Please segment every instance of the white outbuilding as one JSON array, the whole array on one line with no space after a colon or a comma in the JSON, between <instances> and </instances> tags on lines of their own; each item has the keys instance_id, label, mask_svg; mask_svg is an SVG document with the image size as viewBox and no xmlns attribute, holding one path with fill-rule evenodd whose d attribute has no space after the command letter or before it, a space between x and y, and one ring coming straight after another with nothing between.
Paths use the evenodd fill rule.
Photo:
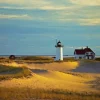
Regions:
<instances>
[{"instance_id":1,"label":"white outbuilding","mask_svg":"<svg viewBox=\"0 0 100 100\"><path fill-rule=\"evenodd\" d=\"M56 48L56 56L55 60L58 61L63 61L63 46L59 40L55 46Z\"/></svg>"}]
</instances>

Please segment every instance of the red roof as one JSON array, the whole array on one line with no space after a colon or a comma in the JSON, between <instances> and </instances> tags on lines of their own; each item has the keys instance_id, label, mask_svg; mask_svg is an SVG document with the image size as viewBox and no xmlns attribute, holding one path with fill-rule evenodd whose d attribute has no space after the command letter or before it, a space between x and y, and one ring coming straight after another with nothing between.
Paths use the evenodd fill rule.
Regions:
<instances>
[{"instance_id":1,"label":"red roof","mask_svg":"<svg viewBox=\"0 0 100 100\"><path fill-rule=\"evenodd\" d=\"M85 48L84 51L87 52L94 52L89 48Z\"/></svg>"},{"instance_id":2,"label":"red roof","mask_svg":"<svg viewBox=\"0 0 100 100\"><path fill-rule=\"evenodd\" d=\"M84 49L75 49L75 50L74 54L76 51L76 54L85 54L85 53Z\"/></svg>"},{"instance_id":3,"label":"red roof","mask_svg":"<svg viewBox=\"0 0 100 100\"><path fill-rule=\"evenodd\" d=\"M75 49L74 55L75 53L79 55L80 54L85 54L87 52L93 52L94 53L91 49L87 47L88 48L82 49Z\"/></svg>"}]
</instances>

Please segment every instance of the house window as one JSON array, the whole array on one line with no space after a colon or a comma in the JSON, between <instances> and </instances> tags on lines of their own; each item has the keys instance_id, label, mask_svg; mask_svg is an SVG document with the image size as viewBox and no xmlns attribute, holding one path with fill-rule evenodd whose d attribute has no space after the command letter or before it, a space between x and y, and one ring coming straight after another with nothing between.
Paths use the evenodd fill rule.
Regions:
<instances>
[{"instance_id":1,"label":"house window","mask_svg":"<svg viewBox=\"0 0 100 100\"><path fill-rule=\"evenodd\" d=\"M93 54L92 52L91 55Z\"/></svg>"},{"instance_id":2,"label":"house window","mask_svg":"<svg viewBox=\"0 0 100 100\"><path fill-rule=\"evenodd\" d=\"M82 59L82 57L79 57L79 59Z\"/></svg>"},{"instance_id":3,"label":"house window","mask_svg":"<svg viewBox=\"0 0 100 100\"><path fill-rule=\"evenodd\" d=\"M85 54L88 55L88 53Z\"/></svg>"}]
</instances>

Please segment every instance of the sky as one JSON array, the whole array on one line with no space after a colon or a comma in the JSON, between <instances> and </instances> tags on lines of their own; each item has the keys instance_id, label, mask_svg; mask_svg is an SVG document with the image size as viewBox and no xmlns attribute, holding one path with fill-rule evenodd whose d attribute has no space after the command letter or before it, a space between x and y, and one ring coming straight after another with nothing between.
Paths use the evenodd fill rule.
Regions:
<instances>
[{"instance_id":1,"label":"sky","mask_svg":"<svg viewBox=\"0 0 100 100\"><path fill-rule=\"evenodd\" d=\"M73 55L75 49L76 49L88 46L89 47L97 54L95 55L100 55L100 4L100 0L0 0L0 55L12 55L10 54L19 55L55 55L56 51L55 45L56 43L56 39L61 41L61 42L64 46L64 55Z\"/></svg>"}]
</instances>

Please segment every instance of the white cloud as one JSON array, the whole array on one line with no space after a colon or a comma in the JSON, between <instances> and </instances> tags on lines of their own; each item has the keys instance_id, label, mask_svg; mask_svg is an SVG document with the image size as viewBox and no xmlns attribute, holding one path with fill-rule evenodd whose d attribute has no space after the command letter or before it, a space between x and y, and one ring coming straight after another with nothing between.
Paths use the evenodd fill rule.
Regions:
<instances>
[{"instance_id":1,"label":"white cloud","mask_svg":"<svg viewBox=\"0 0 100 100\"><path fill-rule=\"evenodd\" d=\"M79 49L86 48L86 46L66 46L63 48L70 49Z\"/></svg>"},{"instance_id":2,"label":"white cloud","mask_svg":"<svg viewBox=\"0 0 100 100\"><path fill-rule=\"evenodd\" d=\"M27 6L31 7L30 6L38 8L37 7L51 6L54 6L56 9L56 6L64 6L65 5L66 6L74 4L82 5L91 6L96 6L100 5L100 0L60 0L62 1L58 0L0 0L0 4L1 3L5 4L4 3L8 4L12 5L10 4L14 4L17 5L15 4L23 6Z\"/></svg>"},{"instance_id":3,"label":"white cloud","mask_svg":"<svg viewBox=\"0 0 100 100\"><path fill-rule=\"evenodd\" d=\"M57 7L53 6L43 6L45 7L41 7L40 9L47 10L63 10L67 8L67 7L62 6L61 8L61 6Z\"/></svg>"},{"instance_id":4,"label":"white cloud","mask_svg":"<svg viewBox=\"0 0 100 100\"><path fill-rule=\"evenodd\" d=\"M21 9L25 9L23 10L27 9L29 10L33 9L38 10L36 9L42 10L46 10L49 12L45 12L41 13L37 12L38 14L35 13L35 16L33 11L33 14L32 12L30 17L28 14L28 11L26 12L27 14L21 15L17 15L12 13L12 15L8 14L9 15L3 14L2 15L1 13L0 18L5 18L22 19L28 19L39 20L43 20L48 21L46 20L52 21L50 20L54 21L65 22L69 22L76 23L82 25L100 25L100 14L98 9L100 8L95 8L95 9L91 7L91 9L87 7L87 8L82 6L82 5L91 6L89 5L97 6L95 5L100 5L100 0L85 0L87 1L82 0L67 0L69 1L64 0L60 1L54 0L55 1L51 0L36 0L38 1L34 0L0 0L0 3L8 3L8 5L6 6L1 4L0 8L9 9L16 9L20 10ZM70 3L73 3L71 4L66 4L70 1ZM16 6L12 5L15 4ZM11 14L11 11L9 10L8 12L10 11ZM50 9L50 13L49 11ZM79 5L76 5L77 4Z\"/></svg>"},{"instance_id":5,"label":"white cloud","mask_svg":"<svg viewBox=\"0 0 100 100\"><path fill-rule=\"evenodd\" d=\"M26 10L24 9L29 10L34 9L47 10L66 10L73 9L72 5L71 7L61 6L56 6L58 7L52 6L48 6L36 7L11 7L7 6L3 6L1 7L0 8L7 9L18 9L18 10L22 9Z\"/></svg>"},{"instance_id":6,"label":"white cloud","mask_svg":"<svg viewBox=\"0 0 100 100\"><path fill-rule=\"evenodd\" d=\"M96 48L100 48L100 46L95 46Z\"/></svg>"},{"instance_id":7,"label":"white cloud","mask_svg":"<svg viewBox=\"0 0 100 100\"><path fill-rule=\"evenodd\" d=\"M31 17L26 14L27 15L10 15L0 14L0 19L28 19L26 20L33 19Z\"/></svg>"},{"instance_id":8,"label":"white cloud","mask_svg":"<svg viewBox=\"0 0 100 100\"><path fill-rule=\"evenodd\" d=\"M100 25L100 18L95 18L91 19L77 19L78 22L82 25Z\"/></svg>"},{"instance_id":9,"label":"white cloud","mask_svg":"<svg viewBox=\"0 0 100 100\"><path fill-rule=\"evenodd\" d=\"M80 5L89 6L96 6L100 5L100 0L70 0L72 3Z\"/></svg>"},{"instance_id":10,"label":"white cloud","mask_svg":"<svg viewBox=\"0 0 100 100\"><path fill-rule=\"evenodd\" d=\"M38 17L34 16L30 16L26 14L19 15L15 14L17 15L14 15L10 14L12 15L8 14L10 15L6 14L0 14L0 19L15 19L28 20L40 20L40 21L44 20L48 20L48 18Z\"/></svg>"},{"instance_id":11,"label":"white cloud","mask_svg":"<svg viewBox=\"0 0 100 100\"><path fill-rule=\"evenodd\" d=\"M17 7L5 6L1 6L0 8L7 9L19 9L17 10L26 9L34 9L31 7Z\"/></svg>"},{"instance_id":12,"label":"white cloud","mask_svg":"<svg viewBox=\"0 0 100 100\"><path fill-rule=\"evenodd\" d=\"M26 5L35 4L47 4L46 0L36 0L38 1L34 0L0 0L0 3L4 3L13 4L17 4L22 5L22 4Z\"/></svg>"},{"instance_id":13,"label":"white cloud","mask_svg":"<svg viewBox=\"0 0 100 100\"><path fill-rule=\"evenodd\" d=\"M74 47L72 46L64 46L65 49L74 49Z\"/></svg>"},{"instance_id":14,"label":"white cloud","mask_svg":"<svg viewBox=\"0 0 100 100\"><path fill-rule=\"evenodd\" d=\"M54 0L0 0L0 3L7 4L9 5L5 6L4 5L0 7L0 8L13 9L35 9L50 10L64 10L72 8L72 5L70 8L70 4L67 4L71 1L70 0L66 1L67 0L61 0L63 1L58 0L52 1Z\"/></svg>"},{"instance_id":15,"label":"white cloud","mask_svg":"<svg viewBox=\"0 0 100 100\"><path fill-rule=\"evenodd\" d=\"M14 5L26 7L32 7L37 8L42 6L49 5L51 3L46 0L0 0L0 3L7 4L8 4L12 5L10 4Z\"/></svg>"},{"instance_id":16,"label":"white cloud","mask_svg":"<svg viewBox=\"0 0 100 100\"><path fill-rule=\"evenodd\" d=\"M60 19L55 19L62 22L71 22L76 23L82 25L88 25L86 26L90 25L88 26L92 25L90 26L95 25L100 25L100 19L99 18L97 19L98 18L90 19L86 19L82 18L84 19L76 18L77 19L71 18L66 19L68 18L64 19L66 18L58 18Z\"/></svg>"}]
</instances>

